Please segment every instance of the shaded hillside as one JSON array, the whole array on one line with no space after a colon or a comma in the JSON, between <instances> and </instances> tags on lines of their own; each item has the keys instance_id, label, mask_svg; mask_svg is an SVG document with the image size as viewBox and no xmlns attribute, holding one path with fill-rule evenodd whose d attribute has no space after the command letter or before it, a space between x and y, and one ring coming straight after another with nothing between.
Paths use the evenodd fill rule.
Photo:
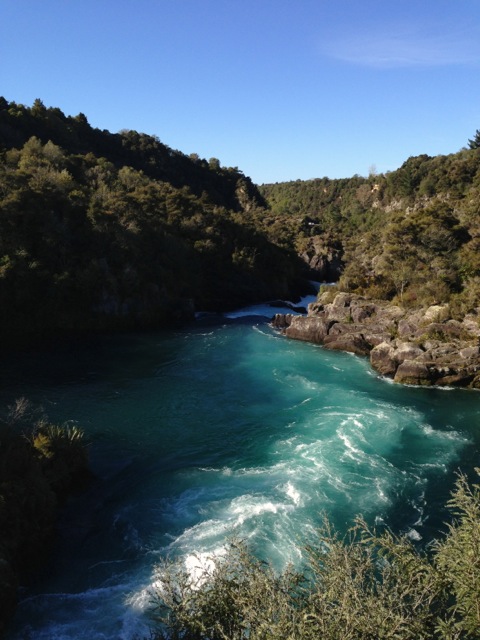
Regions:
<instances>
[{"instance_id":1,"label":"shaded hillside","mask_svg":"<svg viewBox=\"0 0 480 640\"><path fill-rule=\"evenodd\" d=\"M39 100L30 108L0 99L0 330L4 342L33 339L54 333L117 327L156 326L191 317L193 310L220 310L264 299L290 296L300 284L300 268L293 252L276 246L262 233L259 222L263 216L262 199L253 183L238 170L221 168L218 161L188 157L163 145L157 138L131 131L115 134L91 128L84 116L66 117L59 109L45 108Z\"/></svg>"},{"instance_id":2,"label":"shaded hillside","mask_svg":"<svg viewBox=\"0 0 480 640\"><path fill-rule=\"evenodd\" d=\"M395 172L341 180L322 179L265 185L259 189L271 207L265 221L270 238L293 248L314 268L322 256L341 258L343 265L338 285L340 289L413 306L449 302L456 313L461 314L480 305L480 150L473 139L469 148L447 156L430 157L426 155L410 158Z\"/></svg>"}]
</instances>

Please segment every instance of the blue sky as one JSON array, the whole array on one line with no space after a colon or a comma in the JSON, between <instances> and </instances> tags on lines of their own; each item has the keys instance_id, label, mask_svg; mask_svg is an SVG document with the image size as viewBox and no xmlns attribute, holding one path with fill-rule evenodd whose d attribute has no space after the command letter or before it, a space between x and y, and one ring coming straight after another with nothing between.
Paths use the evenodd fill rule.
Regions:
<instances>
[{"instance_id":1,"label":"blue sky","mask_svg":"<svg viewBox=\"0 0 480 640\"><path fill-rule=\"evenodd\" d=\"M425 153L432 155L457 152L480 127L480 0L16 0L0 0L0 96L30 106L36 98L73 116L82 111L93 126L115 132L125 128L157 135L164 143L183 152L218 158L223 166L237 166L257 183L324 177L338 178L367 174L374 165L380 173L398 168L409 156Z\"/></svg>"}]
</instances>

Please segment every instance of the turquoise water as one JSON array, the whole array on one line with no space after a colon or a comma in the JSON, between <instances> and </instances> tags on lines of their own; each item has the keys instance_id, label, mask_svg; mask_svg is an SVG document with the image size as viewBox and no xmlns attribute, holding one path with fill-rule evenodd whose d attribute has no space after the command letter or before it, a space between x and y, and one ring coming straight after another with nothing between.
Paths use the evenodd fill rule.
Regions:
<instances>
[{"instance_id":1,"label":"turquoise water","mask_svg":"<svg viewBox=\"0 0 480 640\"><path fill-rule=\"evenodd\" d=\"M220 317L186 330L117 336L2 363L0 399L4 407L21 395L42 406L52 421L74 421L89 435L91 464L96 478L90 490L70 503L62 520L55 558L36 585L23 592L9 640L130 640L148 633L148 605L155 564L161 555L179 555L192 567L211 553L221 553L228 537L235 535L247 539L256 553L271 560L278 569L288 562L300 563L304 542L313 540L322 511L343 531L359 512L379 527L386 525L420 543L428 541L446 517L442 509L459 468L469 472L480 463L480 397L477 392L400 387L376 376L365 359L286 339L274 332L263 317L244 315L235 319Z\"/></svg>"}]
</instances>

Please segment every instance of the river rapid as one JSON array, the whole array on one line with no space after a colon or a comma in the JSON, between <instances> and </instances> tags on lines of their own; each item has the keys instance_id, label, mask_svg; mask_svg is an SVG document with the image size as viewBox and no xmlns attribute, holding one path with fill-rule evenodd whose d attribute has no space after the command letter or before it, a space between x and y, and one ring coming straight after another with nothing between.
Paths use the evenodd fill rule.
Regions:
<instances>
[{"instance_id":1,"label":"river rapid","mask_svg":"<svg viewBox=\"0 0 480 640\"><path fill-rule=\"evenodd\" d=\"M128 640L148 636L150 591L160 556L181 557L191 569L212 553L221 553L229 536L245 538L255 553L271 561L279 571L289 562L300 565L304 543L313 541L323 512L343 532L360 513L372 524L406 534L418 544L424 544L444 528L444 505L459 469L470 474L480 463L480 396L476 391L401 387L374 374L366 359L283 338L269 326L268 319L276 310L258 307L223 316L205 318L183 330L118 335L6 360L2 362L0 399L3 408L22 395L44 410L52 422L70 421L83 428L88 438L91 465L95 478L88 491L70 501L62 515L54 558L35 584L21 592L18 611L7 640Z\"/></svg>"}]
</instances>

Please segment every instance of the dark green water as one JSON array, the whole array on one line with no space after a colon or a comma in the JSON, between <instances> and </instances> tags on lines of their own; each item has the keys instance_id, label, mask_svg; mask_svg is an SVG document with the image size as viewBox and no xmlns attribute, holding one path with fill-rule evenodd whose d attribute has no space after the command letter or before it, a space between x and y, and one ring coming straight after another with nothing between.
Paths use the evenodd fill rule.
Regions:
<instances>
[{"instance_id":1,"label":"dark green water","mask_svg":"<svg viewBox=\"0 0 480 640\"><path fill-rule=\"evenodd\" d=\"M130 640L148 631L147 609L155 562L164 554L181 555L191 567L195 558L221 552L227 538L233 534L247 539L255 551L281 568L287 561L300 562L302 545L314 539L321 512L326 512L338 528L344 530L358 512L379 526L387 525L421 543L432 538L446 516L442 509L459 468L469 472L480 463L480 396L477 392L399 387L374 375L366 360L285 339L273 332L262 317L246 317L176 332L115 336L91 344L3 361L0 398L4 407L22 395L44 408L52 422L72 421L82 427L89 436L91 463L97 479L89 491L69 505L62 521L56 556L36 586L24 592L9 639L54 640Z\"/></svg>"}]
</instances>

